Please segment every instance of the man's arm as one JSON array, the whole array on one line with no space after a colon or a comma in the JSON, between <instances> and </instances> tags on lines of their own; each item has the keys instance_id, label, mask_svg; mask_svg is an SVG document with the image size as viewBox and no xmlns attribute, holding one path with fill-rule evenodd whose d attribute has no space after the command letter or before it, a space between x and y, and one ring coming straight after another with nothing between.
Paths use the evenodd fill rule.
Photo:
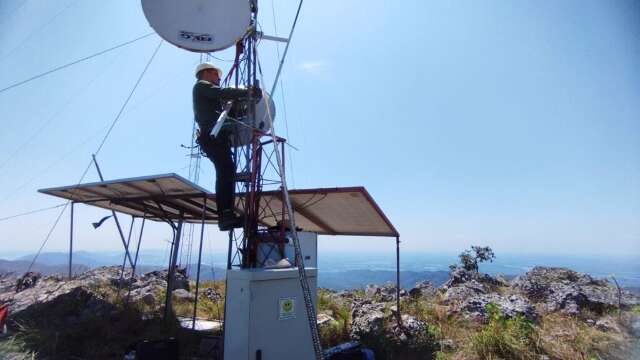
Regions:
<instances>
[{"instance_id":1,"label":"man's arm","mask_svg":"<svg viewBox=\"0 0 640 360\"><path fill-rule=\"evenodd\" d=\"M250 89L224 88L215 87L209 86L205 84L198 84L200 92L207 98L223 100L224 101L234 100L245 99L249 97L252 90ZM253 90L253 96L260 100L262 93L259 89L255 90Z\"/></svg>"}]
</instances>

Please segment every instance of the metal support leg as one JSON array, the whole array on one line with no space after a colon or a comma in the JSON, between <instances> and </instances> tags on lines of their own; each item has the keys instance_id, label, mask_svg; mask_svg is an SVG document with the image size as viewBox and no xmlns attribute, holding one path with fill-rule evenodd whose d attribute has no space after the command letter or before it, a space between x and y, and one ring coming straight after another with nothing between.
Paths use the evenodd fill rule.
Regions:
<instances>
[{"instance_id":1,"label":"metal support leg","mask_svg":"<svg viewBox=\"0 0 640 360\"><path fill-rule=\"evenodd\" d=\"M197 268L196 282L195 299L194 305L192 325L192 329L195 329L195 322L197 313L197 309L199 292L199 285L201 268L203 240L205 224L206 208L206 203L207 199L208 198L204 197L203 202L202 217L199 250Z\"/></svg>"},{"instance_id":2,"label":"metal support leg","mask_svg":"<svg viewBox=\"0 0 640 360\"><path fill-rule=\"evenodd\" d=\"M119 278L118 287L117 298L121 297L120 296L120 291L122 287L122 283L124 279L124 276L126 264L126 259L127 261L126 254L123 259L123 263L121 267L120 277ZM130 244L133 228L135 221L135 217L131 216L131 222L129 230L127 239L126 244L127 249L128 249ZM130 267L133 267L133 263L132 266Z\"/></svg>"},{"instance_id":3,"label":"metal support leg","mask_svg":"<svg viewBox=\"0 0 640 360\"><path fill-rule=\"evenodd\" d=\"M177 225L174 240L172 246L172 255L168 271L167 288L167 292L165 302L165 310L164 319L167 321L172 310L172 294L174 286L175 280L175 273L179 248L182 229L183 223L183 214L181 214L180 219Z\"/></svg>"},{"instance_id":4,"label":"metal support leg","mask_svg":"<svg viewBox=\"0 0 640 360\"><path fill-rule=\"evenodd\" d=\"M70 206L70 238L69 259L68 278L71 279L73 274L72 273L72 265L73 249L74 217L74 202L71 202Z\"/></svg>"},{"instance_id":5,"label":"metal support leg","mask_svg":"<svg viewBox=\"0 0 640 360\"><path fill-rule=\"evenodd\" d=\"M398 235L396 238L396 297L397 317L398 325L402 327L402 320L400 310L400 240Z\"/></svg>"},{"instance_id":6,"label":"metal support leg","mask_svg":"<svg viewBox=\"0 0 640 360\"><path fill-rule=\"evenodd\" d=\"M120 223L116 213L113 209L112 211L112 215L114 219L122 242L125 250L125 254L126 258L128 258L130 265L133 266L133 262L130 255ZM95 154L93 154L92 156L97 171L100 179L102 181L104 181L104 179L99 166L96 159Z\"/></svg>"},{"instance_id":7,"label":"metal support leg","mask_svg":"<svg viewBox=\"0 0 640 360\"><path fill-rule=\"evenodd\" d=\"M234 231L233 230L228 232L228 247L227 266L227 270L231 270L232 268L232 257L233 241Z\"/></svg>"},{"instance_id":8,"label":"metal support leg","mask_svg":"<svg viewBox=\"0 0 640 360\"><path fill-rule=\"evenodd\" d=\"M133 267L132 268L127 297L127 303L129 300L131 291L131 287L132 281L135 275L136 269L139 253L144 227L146 219L146 210L145 212L142 221L139 237L135 255Z\"/></svg>"}]
</instances>

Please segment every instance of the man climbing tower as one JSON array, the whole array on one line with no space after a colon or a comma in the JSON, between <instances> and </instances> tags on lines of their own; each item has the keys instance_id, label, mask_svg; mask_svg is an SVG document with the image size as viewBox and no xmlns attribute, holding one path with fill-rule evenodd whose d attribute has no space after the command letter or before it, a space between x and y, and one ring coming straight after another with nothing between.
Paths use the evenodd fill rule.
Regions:
<instances>
[{"instance_id":1,"label":"man climbing tower","mask_svg":"<svg viewBox=\"0 0 640 360\"><path fill-rule=\"evenodd\" d=\"M222 112L225 105L228 101L234 101L235 109L241 108L236 102L245 101L251 98L256 101L260 99L262 95L260 89L252 89L220 88L220 82L223 72L213 64L206 62L198 65L195 72L197 81L193 89L193 103L195 119L199 127L199 133L197 141L201 149L213 163L216 170L216 182L215 186L219 228L224 231L243 226L243 218L236 216L234 209L235 177L236 167L232 157L230 137L230 131L224 128L214 137L211 132Z\"/></svg>"}]
</instances>

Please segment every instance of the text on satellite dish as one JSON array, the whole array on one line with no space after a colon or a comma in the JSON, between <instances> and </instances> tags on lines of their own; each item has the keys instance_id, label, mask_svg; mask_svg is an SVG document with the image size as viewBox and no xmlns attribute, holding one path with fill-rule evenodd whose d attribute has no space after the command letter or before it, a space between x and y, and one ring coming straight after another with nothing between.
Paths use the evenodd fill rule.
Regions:
<instances>
[{"instance_id":1,"label":"text on satellite dish","mask_svg":"<svg viewBox=\"0 0 640 360\"><path fill-rule=\"evenodd\" d=\"M210 34L202 33L195 33L188 31L180 31L179 35L182 39L186 40L190 40L194 42L212 42L213 40L212 36Z\"/></svg>"}]
</instances>

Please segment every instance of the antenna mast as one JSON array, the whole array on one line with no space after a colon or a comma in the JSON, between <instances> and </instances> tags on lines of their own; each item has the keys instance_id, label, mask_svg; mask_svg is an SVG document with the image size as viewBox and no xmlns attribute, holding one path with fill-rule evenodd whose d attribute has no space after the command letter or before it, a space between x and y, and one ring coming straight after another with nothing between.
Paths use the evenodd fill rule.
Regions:
<instances>
[{"instance_id":1,"label":"antenna mast","mask_svg":"<svg viewBox=\"0 0 640 360\"><path fill-rule=\"evenodd\" d=\"M261 99L252 98L252 91L248 103L239 106L245 115L238 115L229 110L224 127L232 127L231 138L236 174L235 211L244 214L243 228L229 231L229 245L227 261L227 280L234 269L246 270L264 268L270 257L260 253L265 246L278 252L280 259L286 259L285 246L292 243L298 275L316 360L323 358L317 326L315 309L294 218L294 207L289 196L284 165L286 140L276 135L273 128L275 107L269 93L264 91ZM279 64L272 90L276 88L302 4L300 0L292 28L288 39L265 36L257 31L258 1L254 0L238 1L222 0L203 2L188 1L178 7L173 0L142 0L145 15L159 35L175 45L192 51L209 53L236 45L236 54L234 64L224 82L227 86L233 79L237 88L240 84L248 89L260 88L259 69L257 46L259 39L268 39L288 42ZM264 190L280 191L279 204L276 208L261 196ZM191 30L184 30L188 23Z\"/></svg>"}]
</instances>

